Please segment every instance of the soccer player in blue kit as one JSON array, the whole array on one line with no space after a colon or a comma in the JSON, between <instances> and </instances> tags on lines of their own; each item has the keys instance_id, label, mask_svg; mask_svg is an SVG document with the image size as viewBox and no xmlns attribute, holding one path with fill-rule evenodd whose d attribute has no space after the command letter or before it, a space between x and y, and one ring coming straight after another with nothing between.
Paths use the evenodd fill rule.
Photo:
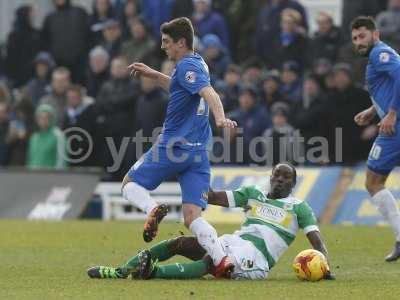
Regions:
<instances>
[{"instance_id":1,"label":"soccer player in blue kit","mask_svg":"<svg viewBox=\"0 0 400 300\"><path fill-rule=\"evenodd\" d=\"M358 125L364 126L372 122L377 113L381 120L379 124L379 134L372 147L368 158L365 185L379 211L394 230L396 241L394 249L386 258L388 262L397 260L400 256L400 213L393 194L385 186L386 180L391 171L400 163L400 124L398 115L400 111L400 58L397 52L381 41L374 20L370 17L361 16L354 19L351 25L352 40L355 50L358 54L369 58L366 73L366 81L373 105L369 108L357 114L354 119Z\"/></svg>"},{"instance_id":2,"label":"soccer player in blue kit","mask_svg":"<svg viewBox=\"0 0 400 300\"><path fill-rule=\"evenodd\" d=\"M219 96L211 86L208 68L202 57L193 51L194 30L191 21L187 18L178 18L166 23L161 26L161 47L176 65L171 77L161 73L142 63L133 63L128 67L135 76L143 76L153 79L162 87L170 93L170 97L163 129L156 143L142 158L138 160L126 175L122 184L122 191L124 198L147 214L143 235L145 241L150 242L156 236L159 224L168 211L166 204L158 205L150 196L149 191L155 189L163 181L177 175L182 192L182 207L185 226L196 236L199 243L213 259L216 277L222 277L232 272L233 264L231 259L226 255L218 241L217 232L206 220L201 217L201 212L208 206L205 196L209 189L210 179L210 165L208 155L208 149L212 135L209 123L209 107L212 111L217 126L223 128L233 128L238 125L232 120L225 118L224 110Z\"/></svg>"}]
</instances>

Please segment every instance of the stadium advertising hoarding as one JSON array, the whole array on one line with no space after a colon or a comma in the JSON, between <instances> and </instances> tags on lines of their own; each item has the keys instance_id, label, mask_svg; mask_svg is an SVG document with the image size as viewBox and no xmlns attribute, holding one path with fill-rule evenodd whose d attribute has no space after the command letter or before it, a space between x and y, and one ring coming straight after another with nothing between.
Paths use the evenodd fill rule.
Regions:
<instances>
[{"instance_id":1,"label":"stadium advertising hoarding","mask_svg":"<svg viewBox=\"0 0 400 300\"><path fill-rule=\"evenodd\" d=\"M342 170L340 167L328 167L324 168L297 168L298 179L294 192L294 196L307 201L313 209L317 217L320 217L323 212L326 205L334 191ZM271 169L261 168L213 168L212 172L211 187L216 190L232 190L244 185L256 185L262 187L268 188L269 177ZM236 223L243 221L243 215L240 209L232 209L209 206L206 211L205 216L210 222Z\"/></svg>"},{"instance_id":2,"label":"stadium advertising hoarding","mask_svg":"<svg viewBox=\"0 0 400 300\"><path fill-rule=\"evenodd\" d=\"M79 217L88 202L91 198L99 179L99 173L95 171L91 172L87 171L82 172L78 171L38 171L22 169L7 169L0 171L0 218L14 218L52 220L71 219Z\"/></svg>"},{"instance_id":3,"label":"stadium advertising hoarding","mask_svg":"<svg viewBox=\"0 0 400 300\"><path fill-rule=\"evenodd\" d=\"M354 175L351 183L343 197L342 202L337 211L332 223L337 224L353 224L376 225L374 224L382 225L386 223L374 204L373 204L369 195L365 188L364 181L365 183L365 174L366 170L363 168L359 168ZM400 199L400 170L394 170L387 179L386 187L391 191L396 199ZM399 206L400 205L400 201L397 201Z\"/></svg>"}]
</instances>

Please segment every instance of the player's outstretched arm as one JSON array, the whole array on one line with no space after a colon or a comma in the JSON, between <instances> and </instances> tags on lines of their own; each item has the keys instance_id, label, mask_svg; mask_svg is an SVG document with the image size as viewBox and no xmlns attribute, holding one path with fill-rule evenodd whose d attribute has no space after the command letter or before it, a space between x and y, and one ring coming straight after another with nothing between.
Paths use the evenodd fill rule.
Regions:
<instances>
[{"instance_id":1,"label":"player's outstretched arm","mask_svg":"<svg viewBox=\"0 0 400 300\"><path fill-rule=\"evenodd\" d=\"M136 62L128 66L128 68L133 76L142 76L150 78L156 81L158 85L162 87L164 90L169 91L170 83L171 78L168 76L158 71L157 71L142 63L140 63Z\"/></svg>"},{"instance_id":2,"label":"player's outstretched arm","mask_svg":"<svg viewBox=\"0 0 400 300\"><path fill-rule=\"evenodd\" d=\"M207 198L208 204L210 204L225 207L229 207L229 203L226 192L224 191L212 191L212 190L207 193Z\"/></svg>"},{"instance_id":3,"label":"player's outstretched arm","mask_svg":"<svg viewBox=\"0 0 400 300\"><path fill-rule=\"evenodd\" d=\"M308 232L307 235L307 237L310 243L314 249L319 251L324 254L328 261L328 265L329 263L329 259L328 252L324 243L321 236L320 232L316 230ZM324 279L335 279L335 278L331 271L329 270L327 274L325 275Z\"/></svg>"},{"instance_id":4,"label":"player's outstretched arm","mask_svg":"<svg viewBox=\"0 0 400 300\"><path fill-rule=\"evenodd\" d=\"M219 96L211 86L206 86L200 90L199 94L202 98L206 100L214 116L217 127L224 128L234 128L238 125L237 124L236 122L229 119L225 118L225 115L222 103Z\"/></svg>"}]
</instances>

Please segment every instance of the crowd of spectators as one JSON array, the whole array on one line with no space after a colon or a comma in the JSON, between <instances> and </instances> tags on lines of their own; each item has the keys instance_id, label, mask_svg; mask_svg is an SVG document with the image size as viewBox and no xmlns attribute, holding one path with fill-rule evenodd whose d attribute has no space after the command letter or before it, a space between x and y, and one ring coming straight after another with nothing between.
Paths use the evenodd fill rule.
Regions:
<instances>
[{"instance_id":1,"label":"crowd of spectators","mask_svg":"<svg viewBox=\"0 0 400 300\"><path fill-rule=\"evenodd\" d=\"M343 1L343 25L335 25L332 16L325 12L319 12L316 18L317 30L311 33L306 9L296 0L212 0L93 0L92 11L88 11L65 0L53 0L54 10L47 15L40 29L34 28L32 6L20 6L15 13L15 20L0 59L0 166L28 166L34 168L47 167L54 168L95 166L104 168L113 164L113 151L126 150L122 165L117 171L107 173L106 180L119 180L137 158L136 145L125 145L123 140L141 130L144 136L151 136L153 129L162 126L169 96L149 79L131 77L127 69L129 63L139 60L170 75L174 67L161 52L159 26L172 18L183 16L191 17L195 30L195 50L203 56L209 66L212 83L221 98L227 115L238 122L240 129L222 132L214 128L214 135L227 137L230 160L222 163L263 165L283 160L307 164L328 164L337 162L337 142L341 139L341 157L345 164L353 164L365 159L371 143L377 132L375 125L362 129L354 124L353 118L356 113L370 105L369 97L363 86L366 60L353 54L348 27L350 19L362 13L375 16L384 41L388 42L397 50L400 45L400 0L379 1L369 0ZM81 127L93 137L94 145L77 140L67 146L68 128ZM317 161L308 159L307 151L318 145L312 143L314 137L325 137L330 152L320 151ZM67 150L92 147L93 151L82 161L68 157L75 153ZM300 162L293 154L297 134L305 139L300 148L306 159ZM217 156L227 150L225 144L215 144L212 152ZM250 145L255 138L262 139L269 142ZM253 148L257 156L250 154ZM242 141L242 150L237 146ZM105 137L112 137L112 143Z\"/></svg>"}]
</instances>

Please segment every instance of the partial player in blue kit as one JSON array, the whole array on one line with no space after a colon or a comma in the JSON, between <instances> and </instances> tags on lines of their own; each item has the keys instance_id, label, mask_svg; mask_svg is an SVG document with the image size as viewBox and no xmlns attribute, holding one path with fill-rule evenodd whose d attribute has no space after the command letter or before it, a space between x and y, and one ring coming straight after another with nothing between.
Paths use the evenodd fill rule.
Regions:
<instances>
[{"instance_id":1,"label":"partial player in blue kit","mask_svg":"<svg viewBox=\"0 0 400 300\"><path fill-rule=\"evenodd\" d=\"M221 246L218 242L216 230L206 221L201 216L201 212L208 206L203 194L208 193L210 181L210 165L208 155L208 148L212 138L209 120L209 108L212 110L217 127L233 128L238 124L226 118L220 98L211 86L208 68L202 57L193 51L193 39L194 35L193 26L188 18L178 18L166 23L161 26L162 41L161 47L176 65L171 77L161 73L141 63L134 63L128 67L134 75L147 77L152 79L171 94L162 131L157 141L147 153L135 163L124 179L122 191L124 198L146 213L148 217L144 227L143 237L146 242L153 240L157 233L159 223L167 213L167 208L165 204L158 205L150 196L149 191L159 186L161 182L177 175L182 192L182 208L185 224L196 236L200 244L212 258L216 268L216 275L221 277L232 271L233 264L225 254Z\"/></svg>"},{"instance_id":2,"label":"partial player in blue kit","mask_svg":"<svg viewBox=\"0 0 400 300\"><path fill-rule=\"evenodd\" d=\"M400 258L400 213L395 199L390 191L384 187L388 176L393 169L400 164L400 121L398 117L400 110L400 57L398 53L379 39L379 35L374 20L369 17L357 17L351 24L353 45L358 54L369 58L366 73L366 81L373 105L355 116L355 121L358 125L363 126L370 124L377 114L381 120L379 124L379 134L372 147L367 162L366 187L378 209L394 230L396 241L394 250L386 257L386 261L394 261Z\"/></svg>"},{"instance_id":3,"label":"partial player in blue kit","mask_svg":"<svg viewBox=\"0 0 400 300\"><path fill-rule=\"evenodd\" d=\"M195 204L205 210L207 203L200 195L208 191L210 178L210 166L207 151L211 136L211 129L209 123L209 108L207 102L198 94L202 89L210 86L210 79L207 66L201 56L194 53L186 56L178 62L172 75L169 89L170 97L163 129L156 145L139 160L127 174L131 179L148 190L153 190L163 181L177 174L182 191L182 202Z\"/></svg>"}]
</instances>

